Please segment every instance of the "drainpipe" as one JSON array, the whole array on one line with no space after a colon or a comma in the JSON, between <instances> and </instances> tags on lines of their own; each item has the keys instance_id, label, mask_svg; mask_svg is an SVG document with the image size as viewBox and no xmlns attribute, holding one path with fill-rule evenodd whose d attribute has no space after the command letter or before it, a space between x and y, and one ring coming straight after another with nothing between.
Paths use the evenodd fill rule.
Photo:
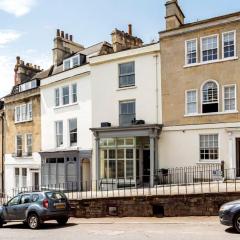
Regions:
<instances>
[{"instance_id":1,"label":"drainpipe","mask_svg":"<svg viewBox=\"0 0 240 240\"><path fill-rule=\"evenodd\" d=\"M2 180L2 193L4 193L4 137L5 133L4 126L4 113L2 113L0 117L1 117L2 121L2 157L1 155L2 159L2 163L0 164L2 164L1 169L2 167L2 174L1 178L2 176L1 182Z\"/></svg>"},{"instance_id":2,"label":"drainpipe","mask_svg":"<svg viewBox=\"0 0 240 240\"><path fill-rule=\"evenodd\" d=\"M159 86L158 71L158 60L159 56L157 53L155 56L154 54L155 62L155 66L156 70L155 68L156 74L155 72L156 77L155 82L156 90L155 88L156 94L156 123L159 124Z\"/></svg>"}]
</instances>

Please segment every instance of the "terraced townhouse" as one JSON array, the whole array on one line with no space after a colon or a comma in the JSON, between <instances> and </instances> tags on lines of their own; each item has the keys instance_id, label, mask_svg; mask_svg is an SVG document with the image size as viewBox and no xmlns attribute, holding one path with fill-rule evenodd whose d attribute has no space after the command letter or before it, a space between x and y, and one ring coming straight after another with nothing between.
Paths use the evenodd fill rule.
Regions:
<instances>
[{"instance_id":1,"label":"terraced townhouse","mask_svg":"<svg viewBox=\"0 0 240 240\"><path fill-rule=\"evenodd\" d=\"M4 142L5 144L4 137L4 128L5 124L4 113L4 101L2 100L0 100L0 194L4 192Z\"/></svg>"},{"instance_id":2,"label":"terraced townhouse","mask_svg":"<svg viewBox=\"0 0 240 240\"><path fill-rule=\"evenodd\" d=\"M160 106L155 86L158 82L157 78L161 75L157 75L159 63L159 43L143 45L142 40L132 35L132 26L129 24L129 31L125 32L115 29L112 33L112 43L102 42L86 48L73 41L73 37L59 30L54 40L53 59L53 64L51 75L41 81L41 127L42 147L41 151L42 165L42 184L62 186L65 182L67 187L69 183L75 185L70 187L85 189L92 187L92 181L101 180L115 182L119 178L127 180L131 179L136 182L137 173L139 168L137 159L142 159L137 149L139 142L143 141L145 145L146 164L145 171L150 171L150 156L153 165L155 153L155 142L161 127L155 124L162 119L157 111ZM144 114L140 107L144 100L134 101L143 97L145 88L154 96L146 97L152 107ZM117 141L121 149L117 152ZM150 149L150 135L153 136ZM139 119L145 119L148 125L144 125L145 121ZM140 139L137 144L136 135ZM92 130L95 136L93 139ZM144 81L148 77L148 82ZM142 123L145 127L140 127ZM107 145L102 144L107 141ZM115 144L110 145L111 141Z\"/></svg>"},{"instance_id":3,"label":"terraced townhouse","mask_svg":"<svg viewBox=\"0 0 240 240\"><path fill-rule=\"evenodd\" d=\"M8 194L13 194L13 189L23 189L26 187L38 187L41 183L40 175L41 173L41 159L39 154L41 147L41 123L40 100L40 80L48 75L49 71L42 71L38 66L26 63L17 56L14 72L15 72L14 85L10 94L4 97L5 130L4 143L5 147L4 156L4 164L5 192Z\"/></svg>"},{"instance_id":4,"label":"terraced townhouse","mask_svg":"<svg viewBox=\"0 0 240 240\"><path fill-rule=\"evenodd\" d=\"M224 160L225 168L238 168L235 174L240 177L240 125L239 121L240 117L239 111L240 101L239 94L240 82L239 78L240 30L240 14L239 12L200 21L184 24L185 17L177 0L171 0L166 2L166 30L160 33L161 55L162 81L163 121L164 126L160 141L161 149L160 159L161 167L174 167L198 165L206 165L214 163L219 164Z\"/></svg>"}]
</instances>

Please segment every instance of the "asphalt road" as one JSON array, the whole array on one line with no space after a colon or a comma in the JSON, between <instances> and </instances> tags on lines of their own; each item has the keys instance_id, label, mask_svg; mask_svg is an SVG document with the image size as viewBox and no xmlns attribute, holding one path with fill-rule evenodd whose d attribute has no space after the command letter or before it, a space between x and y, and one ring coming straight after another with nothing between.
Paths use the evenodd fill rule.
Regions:
<instances>
[{"instance_id":1,"label":"asphalt road","mask_svg":"<svg viewBox=\"0 0 240 240\"><path fill-rule=\"evenodd\" d=\"M30 230L21 224L10 224L1 229L0 230L0 240L17 240L22 239L26 240L30 239L39 240L37 239L46 240L74 240L78 239L85 240L97 239L98 240L106 240L110 239L117 240L123 239L126 240L131 239L142 240L148 239L155 240L153 239L182 240L214 240L212 239L225 240L240 239L240 235L235 232L232 228L225 227L219 224L217 217L204 217L200 218L194 217L188 218L165 218L161 219L151 218L128 218L116 219L112 218L98 219L73 219L64 227L59 227L55 222L46 223L41 230Z\"/></svg>"}]
</instances>

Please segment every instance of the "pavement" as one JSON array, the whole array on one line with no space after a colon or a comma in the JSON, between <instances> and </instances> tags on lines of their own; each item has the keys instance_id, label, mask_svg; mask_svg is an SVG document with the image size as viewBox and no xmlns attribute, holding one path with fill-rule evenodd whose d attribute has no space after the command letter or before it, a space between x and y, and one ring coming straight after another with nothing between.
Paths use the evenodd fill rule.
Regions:
<instances>
[{"instance_id":1,"label":"pavement","mask_svg":"<svg viewBox=\"0 0 240 240\"><path fill-rule=\"evenodd\" d=\"M112 218L90 219L80 219L72 218L65 227L60 227L54 222L45 223L40 230L30 230L21 224L12 223L5 226L0 230L0 240L17 240L21 239L28 240L32 239L36 240L40 239L47 240L74 240L78 239L85 240L103 240L111 239L116 240L134 240L132 239L141 240L149 239L153 240L157 239L178 240L211 240L215 239L222 240L229 240L240 239L240 234L238 234L231 228L223 226L219 223L218 217L179 217L177 218Z\"/></svg>"}]
</instances>

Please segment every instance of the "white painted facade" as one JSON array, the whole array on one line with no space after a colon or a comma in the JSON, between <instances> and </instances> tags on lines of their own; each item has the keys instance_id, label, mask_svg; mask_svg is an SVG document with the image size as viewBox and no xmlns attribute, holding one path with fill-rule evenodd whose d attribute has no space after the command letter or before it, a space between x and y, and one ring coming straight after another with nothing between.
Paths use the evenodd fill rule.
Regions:
<instances>
[{"instance_id":1,"label":"white painted facade","mask_svg":"<svg viewBox=\"0 0 240 240\"><path fill-rule=\"evenodd\" d=\"M5 154L5 192L10 196L14 195L14 189L23 190L24 190L24 187L28 187L35 186L35 175L33 174L38 174L38 181L37 185L42 183L41 182L40 174L41 164L41 158L38 152L33 152L31 157L21 157L17 158L12 156L12 154ZM18 168L20 172L18 183L18 186L16 186L16 183L15 168ZM22 175L22 169L24 169L24 167L27 171L27 175L25 179Z\"/></svg>"},{"instance_id":2,"label":"white painted facade","mask_svg":"<svg viewBox=\"0 0 240 240\"><path fill-rule=\"evenodd\" d=\"M160 151L159 153L161 161L160 162L161 168L171 168L189 166L194 166L200 164L221 164L222 161L224 161L226 169L232 169L236 168L236 139L240 137L240 123L217 123L215 124L210 124L192 125L180 126L164 127L160 137ZM208 160L200 160L200 135L207 135L209 134L218 134L219 138L219 156L218 160L206 161Z\"/></svg>"},{"instance_id":3,"label":"white painted facade","mask_svg":"<svg viewBox=\"0 0 240 240\"><path fill-rule=\"evenodd\" d=\"M90 58L92 85L92 128L100 128L102 122L107 122L111 123L111 127L119 127L119 102L131 100L135 100L136 116L136 120L144 120L146 125L151 124L162 124L161 98L160 49L160 44L158 43L153 44L134 49L96 57ZM119 88L119 64L130 62L135 62L135 85L130 87L123 88ZM94 140L93 143L92 172L92 179L97 179L97 168L100 168L99 163L96 162L97 148L96 143Z\"/></svg>"},{"instance_id":4,"label":"white painted facade","mask_svg":"<svg viewBox=\"0 0 240 240\"><path fill-rule=\"evenodd\" d=\"M42 151L67 150L75 149L82 150L91 150L92 148L91 133L90 129L91 125L92 114L91 107L91 93L90 70L89 65L85 65L80 67L69 70L42 80L41 83L41 127ZM62 87L66 86L70 86L73 84L77 84L77 102L72 104L64 105L56 107L55 104L55 89L59 88L61 93ZM78 138L77 145L73 147L70 146L69 138L68 119L77 119L78 134ZM55 121L63 121L63 144L60 148L56 148L55 125Z\"/></svg>"},{"instance_id":5,"label":"white painted facade","mask_svg":"<svg viewBox=\"0 0 240 240\"><path fill-rule=\"evenodd\" d=\"M42 146L41 150L42 166L42 185L53 184L64 184L68 182L78 184L82 181L87 181L90 179L82 179L86 176L89 177L89 174L83 174L83 171L89 171L91 166L92 135L90 129L92 125L92 108L91 89L90 66L87 64L57 74L42 80L41 85L41 132ZM55 90L59 88L60 98L62 100L62 88L68 86L69 86L69 104L56 106L55 94ZM77 121L77 142L72 147L70 143L70 125L69 121L73 119ZM56 128L56 124L60 120L63 124L63 133L62 131L63 140L61 146L57 146ZM77 101L73 103L71 90L73 85L77 85ZM51 165L53 160L56 165ZM88 169L86 170L86 165Z\"/></svg>"}]
</instances>

